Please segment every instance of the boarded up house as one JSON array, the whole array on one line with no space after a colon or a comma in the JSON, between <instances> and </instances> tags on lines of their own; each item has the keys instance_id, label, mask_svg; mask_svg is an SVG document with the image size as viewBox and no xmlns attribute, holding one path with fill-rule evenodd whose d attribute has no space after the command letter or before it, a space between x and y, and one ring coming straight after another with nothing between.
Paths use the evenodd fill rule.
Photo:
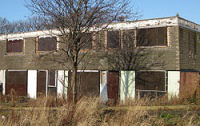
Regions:
<instances>
[{"instance_id":1,"label":"boarded up house","mask_svg":"<svg viewBox=\"0 0 200 126\"><path fill-rule=\"evenodd\" d=\"M86 45L82 51L89 50L92 52L89 59L83 60L83 61L78 72L78 84L79 82L78 93L79 96L85 95L100 96L103 101L112 100L115 102L119 100L123 100L129 98L141 97L149 93L152 97L157 96L161 96L167 93L169 97L177 96L178 97L183 95L191 85L195 88L196 79L198 78L200 69L200 25L176 16L174 17L170 17L135 21L131 22L123 22L110 24L106 30L89 34L91 37L91 43ZM2 35L0 37L0 80L2 93L6 95L10 93L13 89L19 96L27 96L31 98L37 98L40 94L47 95L56 95L60 96L64 95L70 97L71 90L70 83L70 66L56 65L49 62L41 62L38 57L49 52L55 51L59 54L59 49L63 46L58 42L60 38L58 30L53 32L58 34L52 36L49 31L36 31L34 32L18 33L14 34ZM132 55L131 50L139 50L140 48L143 52L147 51L148 56L136 55L137 54ZM116 53L116 50L121 51L122 53ZM130 51L127 53L123 53L123 51ZM88 65L83 64L85 60Z\"/></svg>"}]
</instances>

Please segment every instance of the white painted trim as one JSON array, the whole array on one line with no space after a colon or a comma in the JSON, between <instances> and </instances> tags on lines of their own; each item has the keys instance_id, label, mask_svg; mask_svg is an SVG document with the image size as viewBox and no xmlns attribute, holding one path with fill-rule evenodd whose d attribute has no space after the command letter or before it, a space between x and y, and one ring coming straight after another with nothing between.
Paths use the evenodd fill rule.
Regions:
<instances>
[{"instance_id":1,"label":"white painted trim","mask_svg":"<svg viewBox=\"0 0 200 126\"><path fill-rule=\"evenodd\" d=\"M5 76L6 72L5 74L6 70L0 70L0 83L3 83L2 87L3 85L3 91L2 92L4 96L5 94L5 80L6 80Z\"/></svg>"},{"instance_id":2,"label":"white painted trim","mask_svg":"<svg viewBox=\"0 0 200 126\"><path fill-rule=\"evenodd\" d=\"M46 96L48 96L48 79L49 81L48 74L48 70L44 70L46 71Z\"/></svg>"},{"instance_id":3,"label":"white painted trim","mask_svg":"<svg viewBox=\"0 0 200 126\"><path fill-rule=\"evenodd\" d=\"M26 70L6 70L9 71L28 71Z\"/></svg>"},{"instance_id":4,"label":"white painted trim","mask_svg":"<svg viewBox=\"0 0 200 126\"><path fill-rule=\"evenodd\" d=\"M22 37L20 38L11 38L7 40L9 41L20 40L24 40Z\"/></svg>"},{"instance_id":5,"label":"white painted trim","mask_svg":"<svg viewBox=\"0 0 200 126\"><path fill-rule=\"evenodd\" d=\"M99 70L77 70L77 72L99 72Z\"/></svg>"},{"instance_id":6,"label":"white painted trim","mask_svg":"<svg viewBox=\"0 0 200 126\"><path fill-rule=\"evenodd\" d=\"M64 73L65 71L64 83L65 81L65 86L62 88L64 88L63 91L64 89L64 94L65 98L67 98L68 92L68 88L69 84L68 80L69 82L68 77L69 72L65 70Z\"/></svg>"},{"instance_id":7,"label":"white painted trim","mask_svg":"<svg viewBox=\"0 0 200 126\"><path fill-rule=\"evenodd\" d=\"M37 70L28 70L28 82L27 86L28 90L27 88L28 96L31 98L36 98L37 96Z\"/></svg>"},{"instance_id":8,"label":"white painted trim","mask_svg":"<svg viewBox=\"0 0 200 126\"><path fill-rule=\"evenodd\" d=\"M57 40L57 36L55 35L42 35L38 37L41 38L49 38L56 37L56 41Z\"/></svg>"}]
</instances>

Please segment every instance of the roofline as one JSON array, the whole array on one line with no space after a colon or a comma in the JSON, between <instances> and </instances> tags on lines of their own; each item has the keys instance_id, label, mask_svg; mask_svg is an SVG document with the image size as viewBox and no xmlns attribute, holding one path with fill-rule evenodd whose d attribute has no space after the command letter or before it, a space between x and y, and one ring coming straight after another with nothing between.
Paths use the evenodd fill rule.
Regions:
<instances>
[{"instance_id":1,"label":"roofline","mask_svg":"<svg viewBox=\"0 0 200 126\"><path fill-rule=\"evenodd\" d=\"M118 22L114 22L108 25L109 26L105 29L115 29L113 30L122 29L128 29L145 28L157 27L174 26L180 26L194 30L200 32L200 25L191 21L190 21L178 16L172 16L170 17L157 18L138 20L132 21ZM0 41L3 40L17 38L28 38L40 36L49 35L60 35L60 31L55 29L51 29L53 30L39 30L27 32L23 32L7 34L0 35ZM94 32L94 29L93 30Z\"/></svg>"}]
</instances>

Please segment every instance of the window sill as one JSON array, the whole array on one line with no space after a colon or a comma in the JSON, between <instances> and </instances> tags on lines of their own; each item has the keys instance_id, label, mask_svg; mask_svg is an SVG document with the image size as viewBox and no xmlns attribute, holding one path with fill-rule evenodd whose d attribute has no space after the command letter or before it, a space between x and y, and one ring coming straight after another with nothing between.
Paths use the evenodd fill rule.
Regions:
<instances>
[{"instance_id":1,"label":"window sill","mask_svg":"<svg viewBox=\"0 0 200 126\"><path fill-rule=\"evenodd\" d=\"M166 48L171 46L165 45L161 46L136 46L136 48Z\"/></svg>"},{"instance_id":2,"label":"window sill","mask_svg":"<svg viewBox=\"0 0 200 126\"><path fill-rule=\"evenodd\" d=\"M5 54L3 55L8 56L24 56L26 54L23 52L5 52Z\"/></svg>"},{"instance_id":3,"label":"window sill","mask_svg":"<svg viewBox=\"0 0 200 126\"><path fill-rule=\"evenodd\" d=\"M53 54L58 52L58 50L54 50L56 51L36 51L36 54L38 54L41 55L39 54L44 55L49 53L53 53Z\"/></svg>"}]
</instances>

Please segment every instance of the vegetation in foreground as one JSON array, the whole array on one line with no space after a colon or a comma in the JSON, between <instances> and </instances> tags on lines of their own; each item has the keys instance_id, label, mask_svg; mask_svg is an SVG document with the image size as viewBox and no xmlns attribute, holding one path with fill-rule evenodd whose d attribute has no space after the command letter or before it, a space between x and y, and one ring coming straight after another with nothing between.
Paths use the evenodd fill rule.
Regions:
<instances>
[{"instance_id":1,"label":"vegetation in foreground","mask_svg":"<svg viewBox=\"0 0 200 126\"><path fill-rule=\"evenodd\" d=\"M150 107L164 104L167 105L171 105L175 106L181 104L186 104L190 105L190 103L185 102L175 99L170 101L166 101L163 103L161 99L153 100L146 98L138 100L128 100L122 104L114 105L102 104L99 99L90 97L84 97L79 100L76 104L71 103L59 98L53 97L41 97L36 100L30 99L20 99L17 97L1 96L0 115L0 125L5 126L36 126L40 125L47 126L45 125L60 126L91 126L95 125L102 126L125 126L129 125L138 126L138 125L145 126L157 125L158 126L166 125L189 126L196 126L200 125L200 119L199 114L195 112L200 110L190 110L182 111L181 114L177 112L177 110L171 112L165 112L159 109L145 109L146 107ZM198 102L191 104L197 104L198 107ZM8 109L4 108L10 106Z\"/></svg>"}]
</instances>

